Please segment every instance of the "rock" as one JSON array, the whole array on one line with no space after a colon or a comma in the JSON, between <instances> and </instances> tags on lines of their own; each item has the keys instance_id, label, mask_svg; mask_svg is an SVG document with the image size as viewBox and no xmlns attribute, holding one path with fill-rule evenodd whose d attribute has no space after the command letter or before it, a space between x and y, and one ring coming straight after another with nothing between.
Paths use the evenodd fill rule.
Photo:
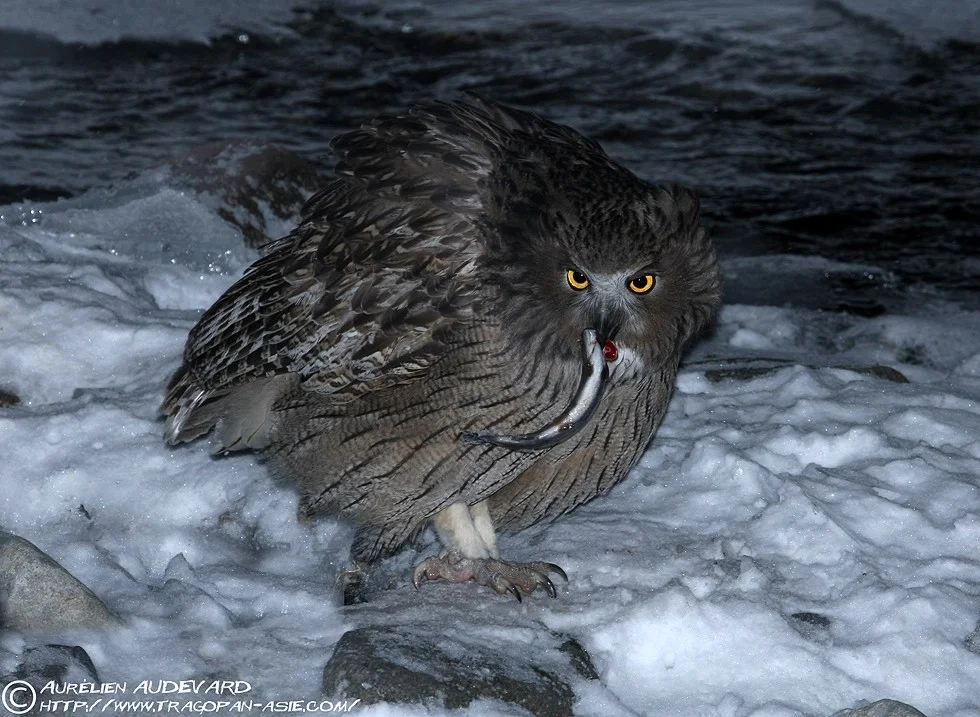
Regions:
<instances>
[{"instance_id":1,"label":"rock","mask_svg":"<svg viewBox=\"0 0 980 717\"><path fill-rule=\"evenodd\" d=\"M586 679L599 681L600 677L588 653L585 649L578 641L573 638L568 638L557 648L568 656L571 665L580 676Z\"/></svg>"},{"instance_id":2,"label":"rock","mask_svg":"<svg viewBox=\"0 0 980 717\"><path fill-rule=\"evenodd\" d=\"M99 598L60 565L26 539L0 531L0 625L6 628L50 632L62 631L67 629L102 626L114 621L113 615Z\"/></svg>"},{"instance_id":3,"label":"rock","mask_svg":"<svg viewBox=\"0 0 980 717\"><path fill-rule=\"evenodd\" d=\"M965 640L965 645L967 649L976 654L980 654L980 622L978 622L973 631Z\"/></svg>"},{"instance_id":4,"label":"rock","mask_svg":"<svg viewBox=\"0 0 980 717\"><path fill-rule=\"evenodd\" d=\"M26 715L32 717L52 711L52 704L44 689L52 683L58 687L68 684L77 686L83 683L97 686L101 684L96 668L86 651L78 646L50 644L25 649L21 657L22 661L12 675L0 676L0 685L10 685L4 693L3 707L7 707L10 714ZM73 703L74 711L83 712L91 709L90 703L98 696L74 692L68 697ZM46 695L46 700L40 699L40 695ZM56 691L54 699L59 699Z\"/></svg>"},{"instance_id":5,"label":"rock","mask_svg":"<svg viewBox=\"0 0 980 717\"><path fill-rule=\"evenodd\" d=\"M715 383L731 380L745 381L773 374L782 369L794 365L800 365L810 369L831 368L841 369L886 380L895 383L909 383L907 377L898 370L888 366L877 364L866 366L843 365L839 366L820 366L812 364L794 364L782 359L753 359L752 361L765 365L716 365L739 362L738 358L730 362L726 361L698 362L686 365L692 368L707 363L716 364L715 368L705 368L705 376L710 382Z\"/></svg>"},{"instance_id":6,"label":"rock","mask_svg":"<svg viewBox=\"0 0 980 717\"><path fill-rule=\"evenodd\" d=\"M831 641L829 631L832 623L830 619L822 614L804 611L795 613L790 615L792 627L804 637L811 640L824 644L830 644Z\"/></svg>"},{"instance_id":7,"label":"rock","mask_svg":"<svg viewBox=\"0 0 980 717\"><path fill-rule=\"evenodd\" d=\"M705 371L705 376L707 380L713 383L718 383L729 380L745 381L772 374L785 366L764 366L760 367L746 366L735 366L728 368L709 369Z\"/></svg>"},{"instance_id":8,"label":"rock","mask_svg":"<svg viewBox=\"0 0 980 717\"><path fill-rule=\"evenodd\" d=\"M835 713L831 717L926 717L923 713L909 705L895 700L883 699L862 707L842 710Z\"/></svg>"},{"instance_id":9,"label":"rock","mask_svg":"<svg viewBox=\"0 0 980 717\"><path fill-rule=\"evenodd\" d=\"M791 617L800 623L814 627L824 629L830 628L831 620L825 616L818 613L808 612L798 612L792 614Z\"/></svg>"},{"instance_id":10,"label":"rock","mask_svg":"<svg viewBox=\"0 0 980 717\"><path fill-rule=\"evenodd\" d=\"M86 683L101 684L97 671L90 657L82 647L52 644L25 649L22 662L14 674L14 678L26 680L37 687L51 681L61 684L68 683Z\"/></svg>"},{"instance_id":11,"label":"rock","mask_svg":"<svg viewBox=\"0 0 980 717\"><path fill-rule=\"evenodd\" d=\"M885 365L875 364L866 368L852 368L849 369L860 373L864 373L896 383L909 383L908 378L896 369Z\"/></svg>"},{"instance_id":12,"label":"rock","mask_svg":"<svg viewBox=\"0 0 980 717\"><path fill-rule=\"evenodd\" d=\"M19 405L21 403L21 399L16 393L0 388L0 408L10 407Z\"/></svg>"},{"instance_id":13,"label":"rock","mask_svg":"<svg viewBox=\"0 0 980 717\"><path fill-rule=\"evenodd\" d=\"M274 145L239 141L214 143L202 146L171 162L172 182L188 187L218 200L216 209L220 217L242 231L249 246L259 247L291 230L298 220L300 210L308 197L324 184L315 168L296 153ZM283 222L283 226L275 226L276 220Z\"/></svg>"},{"instance_id":14,"label":"rock","mask_svg":"<svg viewBox=\"0 0 980 717\"><path fill-rule=\"evenodd\" d=\"M585 678L596 678L597 674L585 650L576 641L546 631L530 648L526 641L509 649L497 644L502 636L488 627L473 626L460 641L445 634L429 635L418 632L410 625L379 627L362 627L349 631L342 636L324 670L323 693L330 698L359 699L368 704L381 702L422 703L450 709L466 707L476 699L492 699L514 704L539 717L556 717L572 714L574 694L570 683ZM485 639L480 638L480 630L486 630Z\"/></svg>"}]
</instances>

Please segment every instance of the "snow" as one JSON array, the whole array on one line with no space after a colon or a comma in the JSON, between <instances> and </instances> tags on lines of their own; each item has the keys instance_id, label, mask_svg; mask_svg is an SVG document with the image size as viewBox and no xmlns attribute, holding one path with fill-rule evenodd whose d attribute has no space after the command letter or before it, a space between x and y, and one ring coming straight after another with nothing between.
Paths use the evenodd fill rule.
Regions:
<instances>
[{"instance_id":1,"label":"snow","mask_svg":"<svg viewBox=\"0 0 980 717\"><path fill-rule=\"evenodd\" d=\"M580 715L820 715L885 697L908 702L930 715L980 716L980 656L966 647L980 614L980 314L930 296L912 295L872 319L795 306L728 304L714 332L687 357L670 410L656 440L630 478L608 495L552 524L501 538L506 557L554 561L572 578L555 601L535 594L519 606L478 587L429 585L416 595L403 577L375 609L397 610L440 635L467 629L458 619L447 622L440 604L526 619L577 638L590 653L603 681L575 685ZM242 679L265 699L317 699L323 665L337 639L358 618L337 605L334 575L346 559L350 530L336 522L296 523L297 495L271 478L253 455L213 459L204 443L173 449L164 445L156 409L195 318L256 258L218 217L212 201L149 183L46 205L0 207L0 387L21 396L21 405L0 410L0 527L35 542L101 596L124 619L121 627L75 635L107 681ZM818 287L822 278L841 271L876 271L814 259L742 258L726 263L728 278L739 277L738 296L765 295L775 266ZM26 639L11 633L0 637L0 675L14 667ZM432 715L428 708L380 705L356 710L365 715ZM875 364L895 368L910 380L905 384L868 373ZM510 714L508 705L481 701L473 714Z\"/></svg>"}]
</instances>

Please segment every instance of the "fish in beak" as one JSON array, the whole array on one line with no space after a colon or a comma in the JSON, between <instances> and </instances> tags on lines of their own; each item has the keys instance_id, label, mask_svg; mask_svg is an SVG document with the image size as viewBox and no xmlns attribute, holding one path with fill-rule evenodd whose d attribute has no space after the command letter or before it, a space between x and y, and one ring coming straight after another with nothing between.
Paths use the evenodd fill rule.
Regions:
<instances>
[{"instance_id":1,"label":"fish in beak","mask_svg":"<svg viewBox=\"0 0 980 717\"><path fill-rule=\"evenodd\" d=\"M609 377L608 362L613 361L618 357L618 348L607 332L600 333L595 329L590 328L583 331L581 338L582 370L578 387L569 405L555 420L534 433L507 435L496 435L488 431L465 431L462 435L463 441L473 444L489 444L518 451L533 451L546 449L558 445L577 433L588 421L599 404Z\"/></svg>"}]
</instances>

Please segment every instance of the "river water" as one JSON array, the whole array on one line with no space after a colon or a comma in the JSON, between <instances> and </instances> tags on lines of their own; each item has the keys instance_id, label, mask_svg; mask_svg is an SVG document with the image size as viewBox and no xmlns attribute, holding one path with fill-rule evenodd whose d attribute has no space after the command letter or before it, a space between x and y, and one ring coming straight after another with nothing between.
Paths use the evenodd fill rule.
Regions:
<instances>
[{"instance_id":1,"label":"river water","mask_svg":"<svg viewBox=\"0 0 980 717\"><path fill-rule=\"evenodd\" d=\"M329 138L380 113L401 112L414 103L460 97L466 91L521 106L576 127L601 142L611 154L651 181L680 181L700 193L706 220L725 258L772 255L771 276L749 282L728 279L729 301L795 304L874 316L905 297L937 296L974 308L980 305L980 19L976 3L965 1L787 0L778 4L730 0L620 0L611 3L437 2L348 3L186 2L7 0L0 9L0 205L78 195L91 188L120 183L202 143L244 138L276 142L329 169ZM805 259L816 255L843 263L841 272L808 272Z\"/></svg>"}]
</instances>

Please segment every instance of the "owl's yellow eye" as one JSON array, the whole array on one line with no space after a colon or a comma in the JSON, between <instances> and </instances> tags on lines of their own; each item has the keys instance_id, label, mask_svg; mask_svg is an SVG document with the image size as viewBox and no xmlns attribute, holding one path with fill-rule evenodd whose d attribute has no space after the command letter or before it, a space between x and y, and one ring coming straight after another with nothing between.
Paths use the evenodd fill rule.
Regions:
<instances>
[{"instance_id":1,"label":"owl's yellow eye","mask_svg":"<svg viewBox=\"0 0 980 717\"><path fill-rule=\"evenodd\" d=\"M569 285L576 290L582 290L587 288L590 284L588 277L583 272L569 268L566 275Z\"/></svg>"},{"instance_id":2,"label":"owl's yellow eye","mask_svg":"<svg viewBox=\"0 0 980 717\"><path fill-rule=\"evenodd\" d=\"M634 277L628 284L629 289L636 294L645 294L652 290L656 283L656 279L654 275L650 274L646 274L640 276Z\"/></svg>"}]
</instances>

